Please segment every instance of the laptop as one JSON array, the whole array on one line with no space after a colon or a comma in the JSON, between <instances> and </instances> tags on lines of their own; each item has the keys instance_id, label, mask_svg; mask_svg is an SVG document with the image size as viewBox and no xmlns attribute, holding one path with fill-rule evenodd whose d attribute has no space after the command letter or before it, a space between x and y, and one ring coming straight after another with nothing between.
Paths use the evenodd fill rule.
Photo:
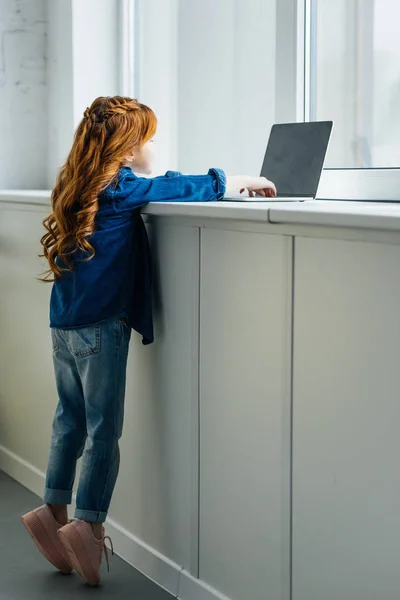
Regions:
<instances>
[{"instance_id":1,"label":"laptop","mask_svg":"<svg viewBox=\"0 0 400 600\"><path fill-rule=\"evenodd\" d=\"M245 201L252 202L281 201L290 202L310 200L315 199L325 159L333 125L332 121L276 124L272 127L261 171L261 175L273 182L277 189L277 198L266 198L261 196L249 197L247 189L240 195L225 197L224 201Z\"/></svg>"}]
</instances>

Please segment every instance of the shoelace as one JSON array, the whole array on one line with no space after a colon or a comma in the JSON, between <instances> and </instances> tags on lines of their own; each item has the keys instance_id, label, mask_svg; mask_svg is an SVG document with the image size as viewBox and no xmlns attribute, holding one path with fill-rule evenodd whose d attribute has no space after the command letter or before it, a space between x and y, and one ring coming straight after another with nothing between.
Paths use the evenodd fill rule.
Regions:
<instances>
[{"instance_id":1,"label":"shoelace","mask_svg":"<svg viewBox=\"0 0 400 600\"><path fill-rule=\"evenodd\" d=\"M107 569L109 573L109 557L108 550L109 550L105 542L108 539L110 543L112 556L114 555L113 544L111 537L107 535L108 536L104 536L101 540L102 544L102 549L104 552L105 558L107 565Z\"/></svg>"}]
</instances>

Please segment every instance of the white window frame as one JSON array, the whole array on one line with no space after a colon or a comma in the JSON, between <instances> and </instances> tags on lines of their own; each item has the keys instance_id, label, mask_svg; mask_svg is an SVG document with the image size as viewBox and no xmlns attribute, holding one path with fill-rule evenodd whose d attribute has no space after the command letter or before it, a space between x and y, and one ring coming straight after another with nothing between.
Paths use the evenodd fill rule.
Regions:
<instances>
[{"instance_id":1,"label":"white window frame","mask_svg":"<svg viewBox=\"0 0 400 600\"><path fill-rule=\"evenodd\" d=\"M314 0L278 0L276 16L276 118L276 122L309 121L312 104L313 93L310 75L312 55L311 16ZM328 199L400 202L400 168L378 168L376 169L324 169L318 193L318 199Z\"/></svg>"},{"instance_id":2,"label":"white window frame","mask_svg":"<svg viewBox=\"0 0 400 600\"><path fill-rule=\"evenodd\" d=\"M163 174L167 169L177 169L177 144L178 130L177 107L177 73L178 67L171 58L176 56L176 36L178 0L169 0L161 4L157 3L158 11L155 19L155 2L151 0L119 0L119 51L121 56L120 73L120 94L137 98L155 109L158 118L157 155L155 174ZM164 49L161 57L159 48ZM162 99L159 92L162 87ZM143 57L147 59L143 65Z\"/></svg>"},{"instance_id":3,"label":"white window frame","mask_svg":"<svg viewBox=\"0 0 400 600\"><path fill-rule=\"evenodd\" d=\"M138 9L136 0L120 0L118 6L119 13L118 18L119 23L120 65L120 79L119 83L121 95L134 98L138 95L138 75L137 71L138 59L138 30L139 26Z\"/></svg>"}]
</instances>

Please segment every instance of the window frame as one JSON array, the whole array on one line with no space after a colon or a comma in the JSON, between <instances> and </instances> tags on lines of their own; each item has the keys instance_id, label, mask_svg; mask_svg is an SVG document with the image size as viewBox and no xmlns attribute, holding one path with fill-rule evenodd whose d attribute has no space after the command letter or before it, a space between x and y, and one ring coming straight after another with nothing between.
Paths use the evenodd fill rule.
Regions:
<instances>
[{"instance_id":1,"label":"window frame","mask_svg":"<svg viewBox=\"0 0 400 600\"><path fill-rule=\"evenodd\" d=\"M309 121L313 108L314 89L311 74L313 55L313 41L315 37L311 28L316 26L312 18L316 0L278 0L276 14L276 122ZM325 199L395 202L400 202L400 168L386 168L357 169L349 168L328 168L323 170L317 199Z\"/></svg>"},{"instance_id":2,"label":"window frame","mask_svg":"<svg viewBox=\"0 0 400 600\"><path fill-rule=\"evenodd\" d=\"M178 65L169 59L176 56L177 0L170 0L161 4L155 20L154 0L120 0L119 13L119 51L121 56L120 75L120 94L136 98L155 109L158 118L157 143L158 150L154 172L157 176L168 170L177 170L177 148L178 128L176 86ZM160 47L164 48L162 58L159 51ZM162 99L159 92L162 87Z\"/></svg>"},{"instance_id":3,"label":"window frame","mask_svg":"<svg viewBox=\"0 0 400 600\"><path fill-rule=\"evenodd\" d=\"M137 0L120 0L118 6L119 16L118 14L119 28L120 60L119 79L120 95L134 98L138 93L138 63L139 65L138 30L140 25L138 14L138 5Z\"/></svg>"}]
</instances>

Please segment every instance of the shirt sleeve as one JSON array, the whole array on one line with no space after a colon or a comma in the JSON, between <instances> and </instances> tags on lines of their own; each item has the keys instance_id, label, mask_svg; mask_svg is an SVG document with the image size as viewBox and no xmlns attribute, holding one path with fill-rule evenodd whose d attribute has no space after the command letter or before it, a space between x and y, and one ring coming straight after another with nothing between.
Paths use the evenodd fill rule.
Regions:
<instances>
[{"instance_id":1,"label":"shirt sleeve","mask_svg":"<svg viewBox=\"0 0 400 600\"><path fill-rule=\"evenodd\" d=\"M203 202L221 200L226 192L226 174L220 169L211 168L206 175L186 175L173 171L168 171L164 176L152 178L141 178L134 175L128 175L122 183L121 189L116 191L114 198L115 209L119 212L133 210L152 202Z\"/></svg>"}]
</instances>

